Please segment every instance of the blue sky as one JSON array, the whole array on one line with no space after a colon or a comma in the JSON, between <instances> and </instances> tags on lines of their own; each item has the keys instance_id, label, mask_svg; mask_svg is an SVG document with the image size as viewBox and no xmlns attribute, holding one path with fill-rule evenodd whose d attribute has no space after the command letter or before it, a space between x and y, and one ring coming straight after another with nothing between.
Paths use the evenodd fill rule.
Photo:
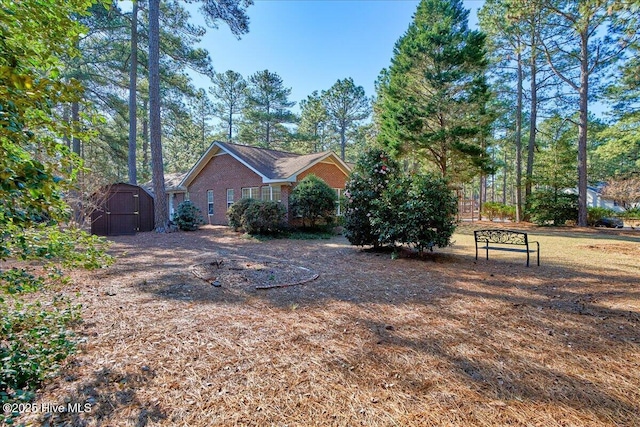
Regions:
<instances>
[{"instance_id":1,"label":"blue sky","mask_svg":"<svg viewBox=\"0 0 640 427\"><path fill-rule=\"evenodd\" d=\"M209 51L215 70L220 73L230 69L242 74L245 78L257 71L266 69L279 74L285 86L292 89L290 100L297 102L304 99L315 90L326 90L339 79L352 77L357 85L363 86L368 97L374 95L374 84L382 68L389 66L395 42L402 36L408 27L419 2L415 0L255 0L255 4L248 9L251 30L238 41L225 24L221 23L219 29L208 29L201 46ZM477 11L483 1L464 1L465 8L471 9L469 20L470 27L475 28ZM196 86L208 88L211 84L208 78L193 75ZM192 13L193 23L203 23L194 9Z\"/></svg>"}]
</instances>

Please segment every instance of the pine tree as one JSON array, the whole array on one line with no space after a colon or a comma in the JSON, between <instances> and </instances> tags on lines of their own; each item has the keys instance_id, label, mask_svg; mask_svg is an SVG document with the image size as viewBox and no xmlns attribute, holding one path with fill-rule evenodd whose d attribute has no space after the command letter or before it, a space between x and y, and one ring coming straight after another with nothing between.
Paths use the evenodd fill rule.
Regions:
<instances>
[{"instance_id":1,"label":"pine tree","mask_svg":"<svg viewBox=\"0 0 640 427\"><path fill-rule=\"evenodd\" d=\"M244 119L240 127L239 138L242 142L267 148L275 148L289 139L289 130L283 125L296 123L296 117L290 110L296 103L288 100L292 89L284 87L282 79L277 73L264 70L255 73L248 78L248 92L245 109L243 113Z\"/></svg>"},{"instance_id":2,"label":"pine tree","mask_svg":"<svg viewBox=\"0 0 640 427\"><path fill-rule=\"evenodd\" d=\"M328 90L322 92L322 102L325 107L329 123L338 134L340 142L340 154L343 161L345 158L345 152L347 144L348 132L353 130L361 122L369 117L371 113L371 109L370 100L366 97L364 89L360 86L355 85L352 78L348 78L343 80L339 80Z\"/></svg>"},{"instance_id":3,"label":"pine tree","mask_svg":"<svg viewBox=\"0 0 640 427\"><path fill-rule=\"evenodd\" d=\"M317 91L313 91L306 99L300 102L300 108L301 112L300 121L298 129L299 135L303 141L310 142L310 147L309 152L318 152L326 150L325 142L327 134L327 124L328 118L326 109L322 102L321 97Z\"/></svg>"},{"instance_id":4,"label":"pine tree","mask_svg":"<svg viewBox=\"0 0 640 427\"><path fill-rule=\"evenodd\" d=\"M150 0L149 5L149 119L153 190L155 195L154 216L157 231L164 232L169 222L168 204L165 195L164 174L162 157L160 99L160 0ZM246 7L252 4L252 0L226 0L222 2L215 0L202 0L201 9L209 26L215 27L218 20L222 20L228 24L232 32L238 36L247 32L249 20L246 14Z\"/></svg>"},{"instance_id":5,"label":"pine tree","mask_svg":"<svg viewBox=\"0 0 640 427\"><path fill-rule=\"evenodd\" d=\"M578 144L577 148L578 158L577 173L578 201L578 226L587 226L587 162L589 99L593 97L593 88L591 84L597 75L613 63L621 58L624 51L638 36L637 26L631 27L612 25L614 16L613 11L619 2L611 0L552 1L548 0L541 3L550 16L544 25L554 29L554 36L550 38L540 38L541 47L551 68L556 74L578 98L574 109L579 113L578 124Z\"/></svg>"},{"instance_id":6,"label":"pine tree","mask_svg":"<svg viewBox=\"0 0 640 427\"><path fill-rule=\"evenodd\" d=\"M247 92L247 84L241 74L231 70L221 73L214 73L212 78L213 86L208 91L214 98L213 114L222 121L224 127L229 141L233 140L233 132L236 127L234 117L240 114L244 108Z\"/></svg>"},{"instance_id":7,"label":"pine tree","mask_svg":"<svg viewBox=\"0 0 640 427\"><path fill-rule=\"evenodd\" d=\"M422 0L414 16L414 20L405 34L396 44L391 66L384 78L380 80L378 94L378 121L380 128L380 142L392 152L414 159L443 176L462 180L487 165L488 159L484 140L490 124L490 118L485 107L489 97L489 89L484 75L487 65L485 50L485 36L481 32L469 30L467 23L468 11L463 9L461 0Z\"/></svg>"}]
</instances>

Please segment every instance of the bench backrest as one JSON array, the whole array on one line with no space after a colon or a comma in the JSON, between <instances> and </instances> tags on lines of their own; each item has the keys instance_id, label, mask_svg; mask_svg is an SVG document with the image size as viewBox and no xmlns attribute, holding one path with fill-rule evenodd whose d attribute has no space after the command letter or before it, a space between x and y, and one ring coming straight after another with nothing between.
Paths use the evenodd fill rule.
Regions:
<instances>
[{"instance_id":1,"label":"bench backrest","mask_svg":"<svg viewBox=\"0 0 640 427\"><path fill-rule=\"evenodd\" d=\"M492 230L478 230L474 231L475 238L476 242L481 241L491 243L513 244L524 245L528 245L528 238L527 233L510 230L501 230L496 229Z\"/></svg>"}]
</instances>

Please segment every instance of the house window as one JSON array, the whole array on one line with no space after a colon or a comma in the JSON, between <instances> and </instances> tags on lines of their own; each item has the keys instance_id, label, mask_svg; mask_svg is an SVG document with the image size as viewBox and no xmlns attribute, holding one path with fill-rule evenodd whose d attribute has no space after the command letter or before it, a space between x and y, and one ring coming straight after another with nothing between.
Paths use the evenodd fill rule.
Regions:
<instances>
[{"instance_id":1,"label":"house window","mask_svg":"<svg viewBox=\"0 0 640 427\"><path fill-rule=\"evenodd\" d=\"M345 190L338 188L333 189L335 190L337 194L336 207L336 216L342 216L343 207L342 205L343 191Z\"/></svg>"},{"instance_id":2,"label":"house window","mask_svg":"<svg viewBox=\"0 0 640 427\"><path fill-rule=\"evenodd\" d=\"M267 201L272 201L281 202L281 187L279 186L271 187L273 186L262 186L261 189L261 199Z\"/></svg>"},{"instance_id":3,"label":"house window","mask_svg":"<svg viewBox=\"0 0 640 427\"><path fill-rule=\"evenodd\" d=\"M258 187L246 187L241 189L242 194L242 198L252 198L256 199L260 197L260 188Z\"/></svg>"},{"instance_id":4,"label":"house window","mask_svg":"<svg viewBox=\"0 0 640 427\"><path fill-rule=\"evenodd\" d=\"M229 209L234 202L234 189L227 189L227 209Z\"/></svg>"},{"instance_id":5,"label":"house window","mask_svg":"<svg viewBox=\"0 0 640 427\"><path fill-rule=\"evenodd\" d=\"M208 213L208 215L213 215L214 213L214 199L213 190L208 190L207 193Z\"/></svg>"}]
</instances>

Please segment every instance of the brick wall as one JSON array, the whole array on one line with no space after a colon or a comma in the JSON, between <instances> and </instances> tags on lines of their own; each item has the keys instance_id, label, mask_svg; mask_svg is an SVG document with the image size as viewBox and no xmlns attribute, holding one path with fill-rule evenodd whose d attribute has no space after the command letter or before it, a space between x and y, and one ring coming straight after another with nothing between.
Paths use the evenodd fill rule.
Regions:
<instances>
[{"instance_id":1,"label":"brick wall","mask_svg":"<svg viewBox=\"0 0 640 427\"><path fill-rule=\"evenodd\" d=\"M301 181L306 175L313 174L325 181L331 188L344 188L346 183L347 177L338 166L332 163L325 163L321 162L298 175L297 180Z\"/></svg>"},{"instance_id":2,"label":"brick wall","mask_svg":"<svg viewBox=\"0 0 640 427\"><path fill-rule=\"evenodd\" d=\"M188 187L189 198L202 212L206 223L218 225L226 225L227 197L227 189L234 188L234 201L240 200L242 187L263 187L262 178L228 154L213 157ZM347 178L340 168L332 163L319 163L297 176L299 181L309 174L314 174L325 181L331 188L344 188ZM282 203L288 211L288 200L292 187L284 184L281 188ZM213 190L214 198L214 215L208 215L207 190Z\"/></svg>"},{"instance_id":3,"label":"brick wall","mask_svg":"<svg viewBox=\"0 0 640 427\"><path fill-rule=\"evenodd\" d=\"M206 223L218 225L226 225L227 197L227 189L234 188L234 201L241 199L241 187L259 187L263 185L261 177L228 154L218 156L214 156L188 187L190 200L201 210ZM214 198L214 215L208 215L207 190L213 190Z\"/></svg>"}]
</instances>

